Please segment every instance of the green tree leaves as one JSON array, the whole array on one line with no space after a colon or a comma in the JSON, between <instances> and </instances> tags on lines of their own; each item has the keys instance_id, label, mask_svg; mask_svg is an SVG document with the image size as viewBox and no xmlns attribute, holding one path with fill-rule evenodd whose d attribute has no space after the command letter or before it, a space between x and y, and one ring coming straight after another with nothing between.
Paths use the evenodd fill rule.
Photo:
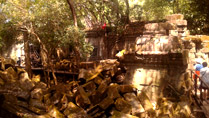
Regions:
<instances>
[{"instance_id":1,"label":"green tree leaves","mask_svg":"<svg viewBox=\"0 0 209 118\"><path fill-rule=\"evenodd\" d=\"M50 51L52 51L59 47L66 46L66 44L73 45L75 46L73 42L78 41L78 42L83 41L78 45L81 49L85 48L87 44L84 43L84 33L81 32L74 29L69 29L73 24L73 18L66 0L59 0L61 1L53 0L8 0L1 4L2 6L2 12L5 16L6 18L12 26L16 27L16 33L22 33L19 31L27 32L29 33L30 39L34 39L38 37L32 35L35 33L46 46L49 52L54 53ZM84 27L81 23L79 18L79 22L78 26ZM3 36L6 38L2 38L6 40L11 37L7 37ZM35 40L31 40L32 43L33 41L38 42ZM10 35L15 37L15 35L14 34ZM70 41L67 44L66 41ZM84 51L82 52L86 53L88 52ZM10 33L12 32L7 32Z\"/></svg>"}]
</instances>

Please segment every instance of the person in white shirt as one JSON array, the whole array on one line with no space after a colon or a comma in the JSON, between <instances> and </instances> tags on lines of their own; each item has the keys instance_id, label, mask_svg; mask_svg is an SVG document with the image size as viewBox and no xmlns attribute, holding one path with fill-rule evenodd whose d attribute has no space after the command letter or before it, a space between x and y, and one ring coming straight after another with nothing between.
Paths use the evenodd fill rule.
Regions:
<instances>
[{"instance_id":1,"label":"person in white shirt","mask_svg":"<svg viewBox=\"0 0 209 118\"><path fill-rule=\"evenodd\" d=\"M209 90L208 92L209 89L206 85L207 84L209 87L209 68L206 66L208 65L207 62L204 62L202 63L203 67L204 68L200 69L200 76L205 83L207 83L205 84L202 82L201 83L201 88L204 90L203 95L205 97L202 97L207 99L208 96L209 98ZM207 91L207 95L206 93Z\"/></svg>"}]
</instances>

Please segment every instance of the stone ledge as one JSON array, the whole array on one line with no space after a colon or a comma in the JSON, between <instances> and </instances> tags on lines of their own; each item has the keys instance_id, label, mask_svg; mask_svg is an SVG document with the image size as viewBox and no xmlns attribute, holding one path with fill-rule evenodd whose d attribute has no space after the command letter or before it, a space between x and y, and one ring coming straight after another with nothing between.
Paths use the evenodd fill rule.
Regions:
<instances>
[{"instance_id":1,"label":"stone ledge","mask_svg":"<svg viewBox=\"0 0 209 118\"><path fill-rule=\"evenodd\" d=\"M184 15L180 14L172 14L174 15L169 15L164 18L167 18L165 19L169 21L172 20L183 20L184 19Z\"/></svg>"}]
</instances>

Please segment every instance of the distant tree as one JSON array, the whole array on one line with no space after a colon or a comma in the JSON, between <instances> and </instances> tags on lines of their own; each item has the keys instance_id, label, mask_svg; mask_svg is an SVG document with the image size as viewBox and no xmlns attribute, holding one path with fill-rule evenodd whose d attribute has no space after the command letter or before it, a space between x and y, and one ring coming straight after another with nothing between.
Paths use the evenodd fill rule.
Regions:
<instances>
[{"instance_id":1,"label":"distant tree","mask_svg":"<svg viewBox=\"0 0 209 118\"><path fill-rule=\"evenodd\" d=\"M191 30L193 34L209 34L209 1L207 0L190 0L192 1L188 1L188 2L190 6L190 10L189 8L186 14L185 13L186 18L188 21L188 26L190 30Z\"/></svg>"},{"instance_id":2,"label":"distant tree","mask_svg":"<svg viewBox=\"0 0 209 118\"><path fill-rule=\"evenodd\" d=\"M160 20L164 19L166 15L172 14L173 11L171 7L172 3L172 0L171 1L169 0L141 0L143 4L142 7L142 12L143 20L148 20L146 21L155 20Z\"/></svg>"},{"instance_id":3,"label":"distant tree","mask_svg":"<svg viewBox=\"0 0 209 118\"><path fill-rule=\"evenodd\" d=\"M74 1L75 5L75 8L79 17L83 19L84 19L86 25L90 28L101 28L101 26L105 23L108 25L106 26L115 27L116 32L123 30L125 25L129 23L131 19L132 20L138 20L140 19L141 9L140 5L129 0L97 0L99 1L93 0L82 0L76 1L77 0Z\"/></svg>"},{"instance_id":4,"label":"distant tree","mask_svg":"<svg viewBox=\"0 0 209 118\"><path fill-rule=\"evenodd\" d=\"M72 14L69 13L69 7L66 1L64 0L59 1L55 0L37 1L30 1L12 0L8 0L1 4L2 6L2 13L6 16L6 20L10 22L11 26L15 27L16 31L20 33L24 34L25 51L26 61L26 69L29 74L29 76L31 76L30 71L30 62L26 59L30 59L29 52L29 50L27 50L28 42L36 42L40 45L42 65L43 65L45 69L50 68L48 69L53 69L53 65L51 60L50 59L54 52L53 51L60 47L62 47L64 42L63 40L73 41L79 43L72 43L73 47L77 47L81 49L86 47L86 43L82 41L80 44L81 38L83 41L84 37L77 37L73 34L74 30L74 29L70 28L69 30L69 27L75 23L72 19ZM55 75L54 78L54 83L57 84L57 81ZM91 50L87 51L83 51L82 53L90 53ZM73 36L72 34L69 38L68 32L72 32ZM77 26L82 26L80 22ZM1 37L4 39L6 38Z\"/></svg>"},{"instance_id":5,"label":"distant tree","mask_svg":"<svg viewBox=\"0 0 209 118\"><path fill-rule=\"evenodd\" d=\"M188 21L188 29L190 30L191 34L209 34L209 1L207 0L137 0L139 1L143 4L141 5L142 9L142 19L145 20L160 20L164 19L166 15L174 14L178 14L179 13L184 15L186 20Z\"/></svg>"}]
</instances>

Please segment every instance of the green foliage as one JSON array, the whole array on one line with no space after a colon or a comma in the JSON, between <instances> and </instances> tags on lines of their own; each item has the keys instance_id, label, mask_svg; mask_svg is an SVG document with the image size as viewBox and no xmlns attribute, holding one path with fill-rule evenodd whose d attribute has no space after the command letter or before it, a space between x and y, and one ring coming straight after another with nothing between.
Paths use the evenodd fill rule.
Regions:
<instances>
[{"instance_id":1,"label":"green foliage","mask_svg":"<svg viewBox=\"0 0 209 118\"><path fill-rule=\"evenodd\" d=\"M3 12L10 21L14 27L16 27L17 30L25 32L25 31L29 33L31 39L38 38L33 36L34 35L30 32L34 32L41 40L46 46L51 55L56 48L63 47L72 47L77 46L79 47L83 57L87 57L88 53L92 50L92 47L84 42L84 33L77 29L76 30L71 28L71 25L73 25L73 21L71 13L68 5L65 0L59 0L61 1L53 0L33 0L29 1L13 0L6 0L2 5L2 10ZM83 26L81 22L81 19L79 19L78 25L81 29ZM12 39L12 37L5 37L6 35L3 38L8 39ZM8 34L6 33L11 34L11 32L3 32L3 34ZM10 36L16 36L14 35L7 35ZM8 44L10 42L7 40ZM35 40L30 40L33 41L37 41ZM79 42L77 43L74 42Z\"/></svg>"},{"instance_id":2,"label":"green foliage","mask_svg":"<svg viewBox=\"0 0 209 118\"><path fill-rule=\"evenodd\" d=\"M202 1L197 0L193 0L191 1L187 0L190 6L190 9L187 10L185 16L188 21L188 26L191 31L191 33L195 34L199 33L197 34L209 34L209 1L207 0L200 0Z\"/></svg>"},{"instance_id":3,"label":"green foliage","mask_svg":"<svg viewBox=\"0 0 209 118\"><path fill-rule=\"evenodd\" d=\"M80 1L75 1L76 10L79 17L80 19L81 17L83 18L87 27L93 28L97 27L95 28L101 27L105 22L108 26L112 26L118 28L117 30L124 29L124 28L120 26L125 26L127 23L126 18L129 17L132 21L141 19L141 5L137 3L139 2L134 2L129 0L129 9L127 9L127 4L124 2L127 0L101 0L103 1L97 0L78 0ZM127 11L129 11L129 14L127 14Z\"/></svg>"},{"instance_id":4,"label":"green foliage","mask_svg":"<svg viewBox=\"0 0 209 118\"><path fill-rule=\"evenodd\" d=\"M73 51L74 47L75 46L79 47L80 52L81 56L82 59L84 60L90 56L90 54L93 50L93 46L86 42L85 41L85 32L76 27L72 26L70 26L65 29L65 34L62 36L60 36L61 40L60 38L61 43L60 43L61 45L59 46L64 47L68 47L69 49L69 50Z\"/></svg>"},{"instance_id":5,"label":"green foliage","mask_svg":"<svg viewBox=\"0 0 209 118\"><path fill-rule=\"evenodd\" d=\"M160 20L164 19L166 15L168 15L172 13L172 8L170 7L171 3L169 0L141 0L141 1L143 4L142 8L143 10L143 14L142 12L143 16L142 14L144 20L150 21L151 20Z\"/></svg>"},{"instance_id":6,"label":"green foliage","mask_svg":"<svg viewBox=\"0 0 209 118\"><path fill-rule=\"evenodd\" d=\"M174 14L176 13L180 13L184 15L186 20L188 21L188 28L191 32L191 34L209 34L209 4L208 0L165 0L137 0L141 2L142 2L142 14L143 20L160 20L164 19L166 15Z\"/></svg>"},{"instance_id":7,"label":"green foliage","mask_svg":"<svg viewBox=\"0 0 209 118\"><path fill-rule=\"evenodd\" d=\"M41 1L40 2L34 9L33 8L35 16L33 22L32 20L33 26L33 27L35 31L43 42L47 45L48 49L51 48L56 48L61 41L59 41L63 38L59 38L65 33L64 29L69 25L71 25L73 24L69 16L69 12L65 3L63 1L57 2L54 0L50 1L47 2Z\"/></svg>"},{"instance_id":8,"label":"green foliage","mask_svg":"<svg viewBox=\"0 0 209 118\"><path fill-rule=\"evenodd\" d=\"M85 35L81 30L87 28L101 28L104 22L109 26L115 27L116 33L121 33L127 23L127 17L129 17L131 21L142 20L162 20L167 15L174 13L182 13L185 17L188 22L188 28L193 34L198 33L209 33L209 2L206 0L141 0L128 0L128 5L126 0L73 0L77 16L79 30L72 27L73 23L73 18L66 0L24 0L26 1L18 0L4 0L0 2L0 26L1 46L11 44L12 40L19 35L20 31L27 31L29 34L32 30L39 36L42 42L46 45L48 50L51 51L59 47L66 46L67 43L72 49L74 46L78 46L83 56L84 55L88 55L88 52L92 50L92 47L85 43L84 39ZM31 40L34 36L30 35Z\"/></svg>"},{"instance_id":9,"label":"green foliage","mask_svg":"<svg viewBox=\"0 0 209 118\"><path fill-rule=\"evenodd\" d=\"M17 36L17 31L9 21L8 23L6 23L2 25L2 29L0 31L0 47L4 49L1 50L4 50L9 49L12 45L12 43L13 45Z\"/></svg>"},{"instance_id":10,"label":"green foliage","mask_svg":"<svg viewBox=\"0 0 209 118\"><path fill-rule=\"evenodd\" d=\"M134 5L130 10L130 17L131 21L136 21L134 20L141 21L142 19L142 12L143 14L142 10L142 6L140 5Z\"/></svg>"},{"instance_id":11,"label":"green foliage","mask_svg":"<svg viewBox=\"0 0 209 118\"><path fill-rule=\"evenodd\" d=\"M34 20L34 28L39 36L46 45L50 52L58 48L63 48L65 49L69 47L71 52L75 46L78 46L80 50L81 56L84 58L86 58L88 54L92 51L90 44L86 44L84 40L85 38L84 32L78 28L72 26L73 24L72 16L69 15L70 11L67 4L66 5L65 1L61 1L57 2L56 0L47 3L47 7L45 7L45 4L41 4L39 7L43 8L46 11L39 11L39 14L35 14L37 15ZM83 26L79 24L77 24L81 27Z\"/></svg>"}]
</instances>

